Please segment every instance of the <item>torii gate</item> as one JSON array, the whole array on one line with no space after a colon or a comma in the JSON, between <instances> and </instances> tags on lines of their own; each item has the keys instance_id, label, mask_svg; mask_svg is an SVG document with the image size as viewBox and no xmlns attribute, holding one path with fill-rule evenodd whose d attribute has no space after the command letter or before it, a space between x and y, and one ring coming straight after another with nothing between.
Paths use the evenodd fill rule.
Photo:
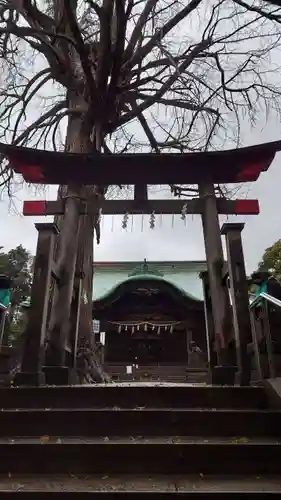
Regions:
<instances>
[{"instance_id":1,"label":"torii gate","mask_svg":"<svg viewBox=\"0 0 281 500\"><path fill-rule=\"evenodd\" d=\"M216 339L216 366L212 366L213 383L233 383L237 360L241 384L249 383L249 366L246 346L251 340L251 330L245 269L241 238L242 224L225 224L221 232L226 235L228 260L228 270L224 266L218 214L254 215L259 213L258 200L227 200L215 197L214 184L239 183L256 181L261 173L268 169L277 151L281 151L281 141L249 147L225 151L199 153L165 154L78 154L51 152L0 144L0 152L8 158L14 171L21 174L26 182L38 184L107 185L135 185L135 200L103 200L97 210L102 209L103 214L146 213L176 214L181 212L184 204L186 214L200 214L202 218L208 273L202 276L204 284L206 321L209 347ZM32 305L27 331L27 340L24 350L21 372L17 376L16 383L36 385L44 382L43 370L44 362L43 348L46 332L48 302L51 276L58 280L53 254L54 240L57 229L53 224L35 224L39 232L32 295ZM75 368L75 362L78 336L79 308L81 293L81 280L74 285L76 292L73 306L72 326L67 345L61 344L56 348L70 351L70 366L57 366L50 372L48 383L69 383L69 368ZM199 184L199 199L186 200L147 200L147 184ZM23 213L27 215L62 215L70 202L68 198L61 201L43 201L25 202ZM232 318L226 279L229 275L233 310L233 322L237 355L235 364L229 353L229 343L233 338ZM76 206L77 216L87 214L87 208L82 202ZM75 269L69 279L73 282ZM48 366L45 372L48 379Z\"/></svg>"}]
</instances>

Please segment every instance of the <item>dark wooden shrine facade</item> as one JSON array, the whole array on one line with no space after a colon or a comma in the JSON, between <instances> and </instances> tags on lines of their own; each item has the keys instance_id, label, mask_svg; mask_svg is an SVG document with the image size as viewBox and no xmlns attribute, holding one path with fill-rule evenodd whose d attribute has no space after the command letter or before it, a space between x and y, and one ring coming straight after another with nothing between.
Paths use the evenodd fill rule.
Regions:
<instances>
[{"instance_id":1,"label":"dark wooden shrine facade","mask_svg":"<svg viewBox=\"0 0 281 500\"><path fill-rule=\"evenodd\" d=\"M189 296L172 284L163 279L151 276L143 276L128 279L108 293L106 297L93 303L93 318L100 320L100 329L105 332L104 363L119 363L125 365L135 364L140 365L159 365L163 364L176 365L188 365L188 354L190 347L190 341L194 341L203 353L207 354L204 312L204 303Z\"/></svg>"}]
</instances>

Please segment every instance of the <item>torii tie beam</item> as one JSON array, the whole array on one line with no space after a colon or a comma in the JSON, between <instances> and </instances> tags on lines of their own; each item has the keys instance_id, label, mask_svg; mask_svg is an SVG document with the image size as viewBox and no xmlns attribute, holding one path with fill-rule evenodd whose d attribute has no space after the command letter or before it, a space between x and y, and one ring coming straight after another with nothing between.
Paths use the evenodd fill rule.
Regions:
<instances>
[{"instance_id":1,"label":"torii tie beam","mask_svg":"<svg viewBox=\"0 0 281 500\"><path fill-rule=\"evenodd\" d=\"M181 214L184 206L185 208L185 214L202 214L204 209L204 200L200 199L194 199L190 200L148 200L144 203L140 203L135 200L102 200L99 207L102 211L103 215L123 215L124 213L137 214L151 214L153 211L156 215ZM259 214L259 202L255 199L248 199L228 200L221 198L217 198L217 208L219 214L230 215L255 215ZM50 201L41 201L24 201L23 206L23 215L28 216L43 216L64 215L64 200ZM87 214L87 207L81 202L81 215Z\"/></svg>"}]
</instances>

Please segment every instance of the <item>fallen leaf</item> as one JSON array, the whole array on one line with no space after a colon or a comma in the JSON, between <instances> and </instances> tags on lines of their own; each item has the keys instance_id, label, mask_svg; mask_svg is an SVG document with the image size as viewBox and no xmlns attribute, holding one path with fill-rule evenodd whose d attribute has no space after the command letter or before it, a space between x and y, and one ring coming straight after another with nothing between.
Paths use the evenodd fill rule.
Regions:
<instances>
[{"instance_id":1,"label":"fallen leaf","mask_svg":"<svg viewBox=\"0 0 281 500\"><path fill-rule=\"evenodd\" d=\"M43 444L44 444L50 441L50 436L46 435L42 436L40 438L40 443Z\"/></svg>"},{"instance_id":2,"label":"fallen leaf","mask_svg":"<svg viewBox=\"0 0 281 500\"><path fill-rule=\"evenodd\" d=\"M239 437L241 438L236 438L230 442L234 443L232 444L245 444L249 442L249 439L245 437Z\"/></svg>"}]
</instances>

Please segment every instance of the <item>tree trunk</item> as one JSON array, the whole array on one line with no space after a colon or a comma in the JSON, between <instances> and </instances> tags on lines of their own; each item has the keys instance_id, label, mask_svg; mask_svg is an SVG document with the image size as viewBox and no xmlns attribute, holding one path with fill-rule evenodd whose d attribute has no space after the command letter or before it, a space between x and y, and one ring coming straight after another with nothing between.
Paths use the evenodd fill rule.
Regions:
<instances>
[{"instance_id":1,"label":"tree trunk","mask_svg":"<svg viewBox=\"0 0 281 500\"><path fill-rule=\"evenodd\" d=\"M83 349L87 348L88 356L91 351L92 363L96 368L96 377L91 377L97 381L106 381L107 377L101 366L96 352L92 327L92 289L93 267L93 249L94 229L98 198L95 186L60 186L58 194L59 198L66 198L66 210L64 216L57 220L60 231L55 257L61 280L61 284L54 292L50 317L49 332L48 360L53 364L63 366L64 362L64 346L70 335L70 314L73 285L76 273L82 271L84 275L80 314L78 348ZM91 139L91 131L86 129L80 115L72 115L69 119L66 142L66 151L74 153L92 153L94 148ZM89 212L86 216L79 216L79 200L86 201ZM75 95L72 100L69 96L72 109L81 105L81 100Z\"/></svg>"},{"instance_id":2,"label":"tree trunk","mask_svg":"<svg viewBox=\"0 0 281 500\"><path fill-rule=\"evenodd\" d=\"M96 382L109 382L110 379L103 369L98 352L96 348L92 325L93 311L92 299L93 293L93 243L94 237L95 215L94 210L97 205L98 200L96 195L89 194L87 200L92 209L90 215L81 217L81 222L80 226L78 255L76 268L78 273L82 270L85 275L82 284L82 293L80 309L78 348L79 356L85 354L84 359L87 363L88 369L91 373L91 379Z\"/></svg>"}]
</instances>

